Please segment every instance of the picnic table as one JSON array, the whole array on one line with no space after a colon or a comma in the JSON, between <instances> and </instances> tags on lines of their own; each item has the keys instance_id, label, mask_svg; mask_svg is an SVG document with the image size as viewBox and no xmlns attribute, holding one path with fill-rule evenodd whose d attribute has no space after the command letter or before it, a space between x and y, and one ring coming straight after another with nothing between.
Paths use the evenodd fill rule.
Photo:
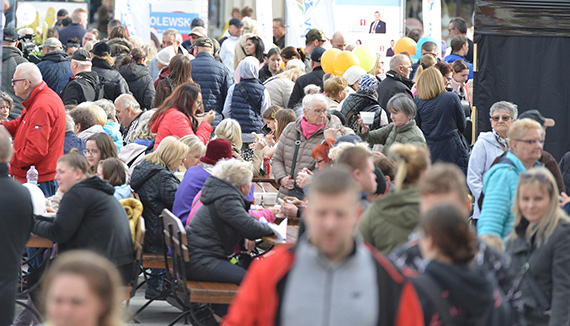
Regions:
<instances>
[{"instance_id":1,"label":"picnic table","mask_svg":"<svg viewBox=\"0 0 570 326\"><path fill-rule=\"evenodd\" d=\"M266 236L262 238L264 241L272 245L276 245L287 244L295 245L297 242L299 227L298 225L288 225L287 228L287 235L285 240L281 240L277 238L278 237L274 235L270 236Z\"/></svg>"},{"instance_id":2,"label":"picnic table","mask_svg":"<svg viewBox=\"0 0 570 326\"><path fill-rule=\"evenodd\" d=\"M31 233L31 235L26 244L26 247L35 248L52 248L54 243L50 240L46 238L41 237L33 233Z\"/></svg>"}]
</instances>

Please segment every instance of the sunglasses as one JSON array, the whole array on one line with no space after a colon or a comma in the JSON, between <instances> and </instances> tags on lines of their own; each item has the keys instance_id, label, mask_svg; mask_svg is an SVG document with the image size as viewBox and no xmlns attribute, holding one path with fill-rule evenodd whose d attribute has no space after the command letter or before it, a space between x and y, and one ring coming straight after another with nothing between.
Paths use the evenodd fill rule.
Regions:
<instances>
[{"instance_id":1,"label":"sunglasses","mask_svg":"<svg viewBox=\"0 0 570 326\"><path fill-rule=\"evenodd\" d=\"M534 173L524 172L519 175L520 180L526 180L535 179L541 182L544 182L548 180L548 178L546 174Z\"/></svg>"},{"instance_id":2,"label":"sunglasses","mask_svg":"<svg viewBox=\"0 0 570 326\"><path fill-rule=\"evenodd\" d=\"M505 121L509 121L513 118L509 116L494 116L490 118L495 122L498 122L500 120Z\"/></svg>"}]
</instances>

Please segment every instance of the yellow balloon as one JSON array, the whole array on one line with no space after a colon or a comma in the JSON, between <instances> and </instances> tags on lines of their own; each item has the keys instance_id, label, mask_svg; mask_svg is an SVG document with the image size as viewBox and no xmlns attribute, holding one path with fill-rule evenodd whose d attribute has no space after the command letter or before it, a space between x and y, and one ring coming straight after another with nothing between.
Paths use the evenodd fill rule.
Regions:
<instances>
[{"instance_id":1,"label":"yellow balloon","mask_svg":"<svg viewBox=\"0 0 570 326\"><path fill-rule=\"evenodd\" d=\"M321 58L321 65L325 73L333 73L334 75L334 65L333 65L336 55L340 53L341 52L340 50L335 48L331 48L324 52Z\"/></svg>"},{"instance_id":2,"label":"yellow balloon","mask_svg":"<svg viewBox=\"0 0 570 326\"><path fill-rule=\"evenodd\" d=\"M364 70L368 72L375 66L376 62L376 55L374 51L370 48L366 46L362 45L357 45L352 51L357 57L359 61L360 65Z\"/></svg>"},{"instance_id":3,"label":"yellow balloon","mask_svg":"<svg viewBox=\"0 0 570 326\"><path fill-rule=\"evenodd\" d=\"M394 54L398 54L402 52L407 52L411 55L416 55L416 42L412 39L408 37L403 37L396 42L394 49Z\"/></svg>"},{"instance_id":4,"label":"yellow balloon","mask_svg":"<svg viewBox=\"0 0 570 326\"><path fill-rule=\"evenodd\" d=\"M359 66L360 64L358 58L354 53L347 51L343 51L338 53L335 58L333 64L335 73L341 77L347 69L354 65Z\"/></svg>"}]
</instances>

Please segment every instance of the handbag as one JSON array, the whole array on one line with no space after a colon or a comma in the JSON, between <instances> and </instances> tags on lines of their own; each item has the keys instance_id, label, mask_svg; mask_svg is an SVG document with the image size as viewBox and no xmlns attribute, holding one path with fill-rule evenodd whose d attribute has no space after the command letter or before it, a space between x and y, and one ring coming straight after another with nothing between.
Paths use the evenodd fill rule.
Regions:
<instances>
[{"instance_id":1,"label":"handbag","mask_svg":"<svg viewBox=\"0 0 570 326\"><path fill-rule=\"evenodd\" d=\"M297 139L295 142L295 147L292 164L291 171L291 172L292 177L294 173L296 168L299 149L301 142L301 134L298 130L297 133ZM305 198L305 194L303 190L296 185L293 189L290 189L288 194L300 200L302 200Z\"/></svg>"}]
</instances>

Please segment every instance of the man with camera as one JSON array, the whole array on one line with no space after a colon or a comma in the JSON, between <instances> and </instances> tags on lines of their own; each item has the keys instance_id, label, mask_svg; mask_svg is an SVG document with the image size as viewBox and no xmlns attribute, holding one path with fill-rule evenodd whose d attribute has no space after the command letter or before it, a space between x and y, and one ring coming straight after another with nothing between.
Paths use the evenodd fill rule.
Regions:
<instances>
[{"instance_id":1,"label":"man with camera","mask_svg":"<svg viewBox=\"0 0 570 326\"><path fill-rule=\"evenodd\" d=\"M11 82L18 64L28 62L23 56L22 52L17 47L19 40L18 32L13 28L5 28L3 37L2 46L2 85L1 90L8 93L14 101L14 106L11 112L11 116L15 118L20 115L23 109L23 105L21 103L22 99L16 97Z\"/></svg>"}]
</instances>

